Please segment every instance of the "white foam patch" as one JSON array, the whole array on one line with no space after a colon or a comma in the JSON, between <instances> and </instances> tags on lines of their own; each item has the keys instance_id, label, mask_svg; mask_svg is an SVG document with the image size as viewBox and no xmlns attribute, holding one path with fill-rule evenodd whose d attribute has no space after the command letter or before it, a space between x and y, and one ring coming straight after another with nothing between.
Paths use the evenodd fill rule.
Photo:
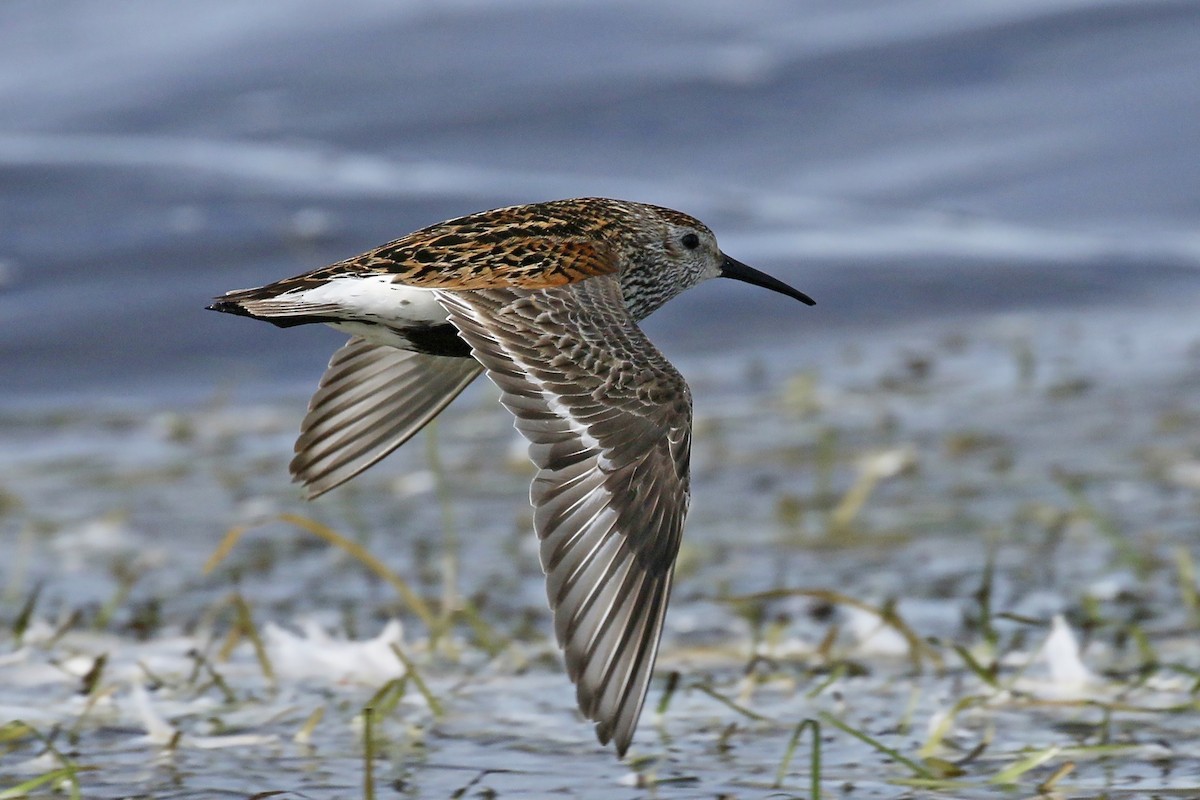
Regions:
<instances>
[{"instance_id":1,"label":"white foam patch","mask_svg":"<svg viewBox=\"0 0 1200 800\"><path fill-rule=\"evenodd\" d=\"M1065 689L1080 688L1097 680L1093 674L1082 661L1078 644L1070 627L1061 615L1055 615L1052 622L1051 631L1042 649L1042 658L1049 668L1050 683Z\"/></svg>"},{"instance_id":2,"label":"white foam patch","mask_svg":"<svg viewBox=\"0 0 1200 800\"><path fill-rule=\"evenodd\" d=\"M1039 650L1023 659L1014 655L1004 660L1019 665L1022 660L1029 664L1029 669L1015 682L1014 689L1041 698L1057 700L1076 700L1108 697L1112 695L1116 687L1108 685L1090 670L1082 661L1079 645L1071 628L1062 616L1056 614L1052 619L1050 632Z\"/></svg>"},{"instance_id":3,"label":"white foam patch","mask_svg":"<svg viewBox=\"0 0 1200 800\"><path fill-rule=\"evenodd\" d=\"M141 684L137 683L131 688L131 700L138 717L146 731L146 738L153 743L163 745L167 744L176 736L176 729L168 723L153 706L149 694Z\"/></svg>"},{"instance_id":4,"label":"white foam patch","mask_svg":"<svg viewBox=\"0 0 1200 800\"><path fill-rule=\"evenodd\" d=\"M269 622L262 630L279 692L273 701L261 701L258 694L268 681L248 644L244 644L227 660L217 660L214 645L205 635L164 635L142 642L106 633L76 631L56 636L54 627L35 617L27 630L24 646L0 655L0 719L21 720L42 730L90 716L102 717L108 725L143 730L142 741L153 745L205 749L245 747L277 742L279 720L292 715L297 726L304 717L289 704L299 691L298 682L347 688L357 698L405 672L392 647L403 641L400 623L390 621L375 638L359 641L334 638L314 623L303 625L299 636ZM198 692L195 676L211 668L237 700L232 704L211 692ZM92 673L102 656L106 661L91 695L80 692L86 676ZM197 674L198 653L206 654L207 666ZM231 728L247 732L231 735L222 732ZM416 697L405 701L423 705Z\"/></svg>"},{"instance_id":5,"label":"white foam patch","mask_svg":"<svg viewBox=\"0 0 1200 800\"><path fill-rule=\"evenodd\" d=\"M391 647L402 645L402 627L398 621L392 619L375 638L363 641L355 641L333 638L319 624L310 621L303 624L301 635L296 635L273 623L268 623L263 630L263 638L271 662L278 677L289 680L308 680L315 679L330 683L354 683L375 685L404 675L405 669Z\"/></svg>"},{"instance_id":6,"label":"white foam patch","mask_svg":"<svg viewBox=\"0 0 1200 800\"><path fill-rule=\"evenodd\" d=\"M907 656L911 650L909 644L901 634L882 620L878 615L852 606L844 606L844 612L846 617L845 630L856 640L859 653L888 656Z\"/></svg>"},{"instance_id":7,"label":"white foam patch","mask_svg":"<svg viewBox=\"0 0 1200 800\"><path fill-rule=\"evenodd\" d=\"M279 737L273 734L260 734L206 735L184 734L165 719L160 712L150 694L140 683L134 683L130 693L130 700L137 716L146 731L145 740L149 743L160 746L190 747L201 749L241 748L251 746L270 744L278 741Z\"/></svg>"}]
</instances>

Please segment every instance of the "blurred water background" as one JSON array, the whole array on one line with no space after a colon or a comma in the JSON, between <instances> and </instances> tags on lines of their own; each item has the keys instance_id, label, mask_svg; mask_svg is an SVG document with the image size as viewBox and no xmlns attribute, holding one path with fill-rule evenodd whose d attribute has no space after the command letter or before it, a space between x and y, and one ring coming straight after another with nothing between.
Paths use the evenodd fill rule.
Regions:
<instances>
[{"instance_id":1,"label":"blurred water background","mask_svg":"<svg viewBox=\"0 0 1200 800\"><path fill-rule=\"evenodd\" d=\"M1199 5L1188 0L835 0L798 2L305 2L7 1L0 9L0 362L4 403L186 402L208 394L234 371L244 390L312 381L335 339L326 332L291 331L284 338L201 310L211 295L293 274L342 258L443 218L503 204L579 195L615 196L681 207L710 223L728 251L801 287L820 301L811 313L740 287L709 285L675 303L650 326L669 353L748 343L770 330L788 351L834 328L860 339L887 321L1007 309L1127 302L1200 285L1200 92Z\"/></svg>"},{"instance_id":2,"label":"blurred water background","mask_svg":"<svg viewBox=\"0 0 1200 800\"><path fill-rule=\"evenodd\" d=\"M276 788L307 797L360 797L364 753L358 712L396 671L386 641L404 645L446 707L440 716L413 689L380 721L380 780L402 796L767 796L796 722L828 713L823 790L861 797L919 796L912 779L940 797L990 797L1001 783L1035 795L1059 769L1069 796L1195 795L1200 598L1195 579L1200 469L1200 4L1194 0L706 0L635 2L300 0L6 0L0 4L0 790L78 761L87 796L243 796ZM678 207L711 224L726 251L816 297L815 309L730 281L713 281L676 299L643 325L694 387L694 496L658 671L631 761L618 764L579 720L553 644L527 506L529 468L508 418L482 381L448 410L435 449L414 441L337 493L307 505L287 480L287 459L306 398L343 335L324 329L284 329L204 311L211 296L324 266L441 219L500 205L582 195L614 196ZM441 648L388 584L280 516L308 516L362 543L430 599L470 597L497 646L460 618ZM937 783L830 725L833 718L880 737L933 772ZM263 631L279 675L264 675L232 596ZM200 569L227 529L252 528L211 575ZM651 714L671 670L683 675L668 714ZM807 787L806 753L779 784L796 797ZM338 640L281 636L314 620ZM884 622L895 609L916 630L916 646ZM383 669L357 648L383 630Z\"/></svg>"}]
</instances>

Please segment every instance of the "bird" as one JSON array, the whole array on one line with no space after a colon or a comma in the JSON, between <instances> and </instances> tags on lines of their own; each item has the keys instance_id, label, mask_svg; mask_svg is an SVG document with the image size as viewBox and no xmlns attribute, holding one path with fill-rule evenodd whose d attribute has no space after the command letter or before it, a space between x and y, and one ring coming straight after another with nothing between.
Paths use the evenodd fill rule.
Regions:
<instances>
[{"instance_id":1,"label":"bird","mask_svg":"<svg viewBox=\"0 0 1200 800\"><path fill-rule=\"evenodd\" d=\"M810 296L721 252L711 228L679 210L622 200L586 196L481 211L426 227L352 258L257 288L229 291L207 308L287 327L323 323L351 336L332 357L303 419L289 471L312 499L346 482L402 445L460 394L482 371L497 386L536 467L529 494L556 637L582 714L593 722L598 740L625 757L649 687L690 497L692 399L687 382L637 326L639 322L682 291L719 276L760 286L813 306Z\"/></svg>"}]
</instances>

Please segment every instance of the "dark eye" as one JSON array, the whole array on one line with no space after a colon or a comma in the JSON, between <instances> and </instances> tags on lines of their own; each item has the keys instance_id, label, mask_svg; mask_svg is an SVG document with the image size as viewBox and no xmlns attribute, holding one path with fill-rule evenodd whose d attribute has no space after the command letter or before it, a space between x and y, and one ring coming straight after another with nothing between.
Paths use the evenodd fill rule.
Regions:
<instances>
[{"instance_id":1,"label":"dark eye","mask_svg":"<svg viewBox=\"0 0 1200 800\"><path fill-rule=\"evenodd\" d=\"M697 248L700 243L700 239L697 234L689 232L681 237L681 242L685 248L692 250Z\"/></svg>"}]
</instances>

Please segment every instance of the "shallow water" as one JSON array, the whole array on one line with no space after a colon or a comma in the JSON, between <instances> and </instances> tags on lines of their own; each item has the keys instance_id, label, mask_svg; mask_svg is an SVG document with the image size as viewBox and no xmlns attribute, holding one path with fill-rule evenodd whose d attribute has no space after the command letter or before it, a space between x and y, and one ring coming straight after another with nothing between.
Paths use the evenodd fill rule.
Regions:
<instances>
[{"instance_id":1,"label":"shallow water","mask_svg":"<svg viewBox=\"0 0 1200 800\"><path fill-rule=\"evenodd\" d=\"M399 618L399 643L442 707L439 715L412 682L375 725L377 796L808 796L810 737L806 731L779 788L772 787L797 724L820 719L825 796L875 797L1032 795L1056 770L1075 765L1054 787L1065 797L1197 794L1195 577L1200 476L1200 279L1196 4L1172 2L861 2L715 4L345 4L73 3L68 10L11 0L0 16L0 375L0 723L21 719L38 733L0 728L0 790L74 763L86 796L206 797L276 791L307 797L363 796L362 707L402 670L380 632ZM656 680L629 761L619 763L579 719L553 644L526 501L530 472L508 418L482 381L452 406L437 431L438 471L422 437L329 498L306 505L287 482L286 462L307 395L340 337L329 331L280 330L202 312L209 295L331 262L431 221L497 204L582 194L615 195L679 206L712 223L725 249L816 296L813 310L738 285L704 285L671 304L645 326L689 379L695 396L694 498ZM439 608L449 566L482 622L458 621L439 644L387 583L279 515L312 517L362 544ZM238 621L234 593L243 600L277 677L270 681ZM211 575L201 568L232 526L250 528ZM891 602L921 647L879 620ZM835 720L877 739L914 767L836 727ZM673 672L680 682L661 716L655 709Z\"/></svg>"},{"instance_id":2,"label":"shallow water","mask_svg":"<svg viewBox=\"0 0 1200 800\"><path fill-rule=\"evenodd\" d=\"M808 717L822 720L822 787L834 796L901 797L914 771L836 727L822 712L881 741L915 763L950 771L925 781L927 796L990 797L997 776L1039 752L1046 762L1009 780L1027 794L1068 761L1075 766L1058 787L1068 796L1197 790L1194 736L1197 611L1179 581L1182 554L1194 551L1200 374L1189 302L1160 304L1155 325L1130 333L1131 310L1108 312L1120 335L1083 313L1065 312L894 327L886 344L810 351L803 371L744 361L739 378L725 360L685 359L698 400L694 499L655 687L627 765L591 741L553 648L524 498L528 477L507 418L484 387L448 411L437 444L459 547L457 589L476 606L497 654L463 621L434 653L423 625L363 566L276 518L282 513L315 517L360 541L433 601L444 592L446 530L425 453L417 441L359 479L357 488L305 505L284 482L288 444L303 400L142 416L120 412L6 416L5 436L29 449L5 464L11 559L4 575L10 616L40 586L26 647L6 644L0 707L44 733L63 724L87 794L194 796L276 790L311 797L360 797L363 776L360 710L399 668L381 643L358 651L345 640L372 640L393 615L404 621L399 640L442 707L439 715L413 686L376 724L376 781L410 797L482 793L693 797L769 795L795 726ZM231 591L245 600L277 677L270 682L245 639L223 660L218 650L236 626ZM53 767L36 740L16 739L0 771L12 783ZM257 523L210 576L198 569L229 526ZM810 773L806 734L779 791L805 797ZM877 615L891 602L922 644L918 650ZM90 700L77 691L100 652L109 658ZM880 472L858 511L846 512L869 464ZM998 666L994 687L971 670L962 653ZM1048 641L1056 614L1081 650ZM663 715L654 712L669 674L680 681ZM324 714L304 744L292 739L318 707ZM204 652L218 683L188 655Z\"/></svg>"}]
</instances>

